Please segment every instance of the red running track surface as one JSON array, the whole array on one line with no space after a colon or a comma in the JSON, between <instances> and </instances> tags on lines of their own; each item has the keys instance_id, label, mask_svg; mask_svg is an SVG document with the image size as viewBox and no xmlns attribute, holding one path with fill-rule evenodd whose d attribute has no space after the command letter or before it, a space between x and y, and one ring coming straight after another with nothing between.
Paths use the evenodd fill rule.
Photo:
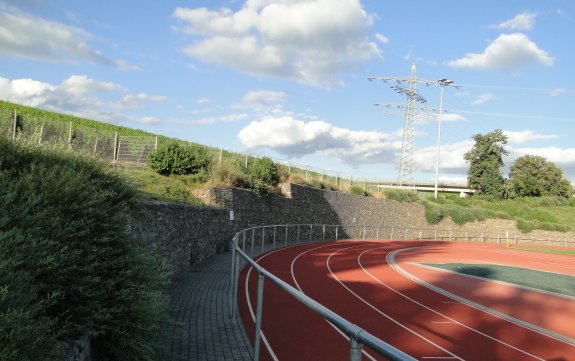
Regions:
<instances>
[{"instance_id":1,"label":"red running track surface","mask_svg":"<svg viewBox=\"0 0 575 361\"><path fill-rule=\"evenodd\" d=\"M486 281L420 266L421 263L457 263L510 265L575 276L575 265L571 257L505 249L497 245L410 241L340 241L327 243L299 245L276 250L260 256L257 262L269 271L351 322L419 360L539 360L562 361L575 360L575 299L495 282ZM337 329L267 280L264 287L262 360L349 360L348 341ZM253 311L256 307L257 275L250 266L241 271L238 295L239 310L247 332L252 338L254 333ZM378 354L366 348L362 360L384 360Z\"/></svg>"}]
</instances>

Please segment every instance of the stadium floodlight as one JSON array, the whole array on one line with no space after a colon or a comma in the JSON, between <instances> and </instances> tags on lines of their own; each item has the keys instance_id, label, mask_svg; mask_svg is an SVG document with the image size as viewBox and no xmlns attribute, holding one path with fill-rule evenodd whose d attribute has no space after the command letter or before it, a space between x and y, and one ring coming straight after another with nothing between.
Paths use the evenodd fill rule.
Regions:
<instances>
[{"instance_id":1,"label":"stadium floodlight","mask_svg":"<svg viewBox=\"0 0 575 361\"><path fill-rule=\"evenodd\" d=\"M439 172L440 150L441 124L442 119L443 107L443 91L446 86L458 88L461 87L453 85L454 81L443 78L437 81L440 86L440 100L438 120L438 125L437 148L437 153L435 179L434 198L437 199L438 197L438 176Z\"/></svg>"}]
</instances>

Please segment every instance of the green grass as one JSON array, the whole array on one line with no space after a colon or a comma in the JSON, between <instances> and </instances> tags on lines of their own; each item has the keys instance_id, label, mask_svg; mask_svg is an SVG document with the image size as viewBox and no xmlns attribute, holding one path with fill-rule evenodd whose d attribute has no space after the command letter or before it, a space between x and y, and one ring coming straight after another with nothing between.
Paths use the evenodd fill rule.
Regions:
<instances>
[{"instance_id":1,"label":"green grass","mask_svg":"<svg viewBox=\"0 0 575 361\"><path fill-rule=\"evenodd\" d=\"M421 202L426 208L426 214L430 223L437 223L445 217L451 217L455 223L460 224L475 221L479 221L489 218L511 219L516 220L518 229L525 234L537 229L552 231L565 232L575 230L575 202L559 197L541 197L521 198L510 200L492 200L477 196L461 198L456 195L450 195L441 194L436 201L431 195L424 195Z\"/></svg>"},{"instance_id":2,"label":"green grass","mask_svg":"<svg viewBox=\"0 0 575 361\"><path fill-rule=\"evenodd\" d=\"M453 264L425 264L428 266L443 269L462 274L519 285L536 289L575 297L575 277L571 276L516 267L493 265L461 264L455 263Z\"/></svg>"},{"instance_id":3,"label":"green grass","mask_svg":"<svg viewBox=\"0 0 575 361\"><path fill-rule=\"evenodd\" d=\"M510 248L511 249L526 251L536 252L543 253L556 254L575 257L575 249L567 249L545 248L532 248L514 247Z\"/></svg>"}]
</instances>

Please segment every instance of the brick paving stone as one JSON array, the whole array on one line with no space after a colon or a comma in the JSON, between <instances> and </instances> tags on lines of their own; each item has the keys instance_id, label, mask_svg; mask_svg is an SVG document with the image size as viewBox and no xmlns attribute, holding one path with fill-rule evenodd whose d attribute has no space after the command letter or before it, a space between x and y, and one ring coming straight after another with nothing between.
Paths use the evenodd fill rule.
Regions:
<instances>
[{"instance_id":1,"label":"brick paving stone","mask_svg":"<svg viewBox=\"0 0 575 361\"><path fill-rule=\"evenodd\" d=\"M230 360L245 361L252 359L253 350L239 318L229 319L230 305L229 300L230 282L231 252L217 255L199 264L193 265L189 271L179 273L174 279L169 292L171 301L169 316L163 326L160 341L162 346L157 356L157 361L226 361Z\"/></svg>"}]
</instances>

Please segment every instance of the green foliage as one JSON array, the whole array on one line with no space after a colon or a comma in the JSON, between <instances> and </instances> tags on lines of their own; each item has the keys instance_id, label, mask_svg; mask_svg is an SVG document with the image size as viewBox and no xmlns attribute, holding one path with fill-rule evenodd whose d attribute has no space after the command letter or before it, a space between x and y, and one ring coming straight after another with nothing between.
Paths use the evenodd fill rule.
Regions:
<instances>
[{"instance_id":1,"label":"green foliage","mask_svg":"<svg viewBox=\"0 0 575 361\"><path fill-rule=\"evenodd\" d=\"M445 217L445 213L443 208L436 204L427 200L425 200L422 202L425 208L425 215L426 221L430 224L437 224Z\"/></svg>"},{"instance_id":2,"label":"green foliage","mask_svg":"<svg viewBox=\"0 0 575 361\"><path fill-rule=\"evenodd\" d=\"M7 280L0 277L1 303L10 303L15 299L21 300L21 304L6 312L3 304L0 311L2 317L11 319L1 327L11 327L8 331L2 330L0 334L23 335L26 325L35 329L29 332L38 342L23 345L21 335L2 343L15 354L29 355L34 360L45 360L37 355L56 346L58 341L86 335L92 338L97 360L152 360L153 354L152 342L166 307L165 287L168 279L164 265L147 250L133 241L126 232L130 212L137 204L134 190L119 177L109 172L104 166L76 157L56 154L45 149L39 150L17 146L0 138L0 245L1 265L12 269L11 274L27 281Z\"/></svg>"},{"instance_id":3,"label":"green foliage","mask_svg":"<svg viewBox=\"0 0 575 361\"><path fill-rule=\"evenodd\" d=\"M563 177L563 172L553 163L540 156L526 155L516 159L510 168L509 179L507 186L510 198L532 196L557 196L567 198L573 196L573 188L570 182Z\"/></svg>"},{"instance_id":4,"label":"green foliage","mask_svg":"<svg viewBox=\"0 0 575 361\"><path fill-rule=\"evenodd\" d=\"M415 202L419 200L417 193L414 191L409 190L393 189L386 189L385 188L384 193L387 199L395 200L401 202Z\"/></svg>"},{"instance_id":5,"label":"green foliage","mask_svg":"<svg viewBox=\"0 0 575 361\"><path fill-rule=\"evenodd\" d=\"M247 172L250 182L249 181L250 188L259 193L267 194L272 193L279 182L279 174L277 165L268 157L261 158L256 158L248 164Z\"/></svg>"},{"instance_id":6,"label":"green foliage","mask_svg":"<svg viewBox=\"0 0 575 361\"><path fill-rule=\"evenodd\" d=\"M472 137L475 141L473 148L464 155L464 159L470 163L468 171L468 179L470 187L495 198L499 198L503 197L504 191L504 181L500 170L503 165L503 156L509 153L503 146L507 143L507 138L500 129L494 131L485 135L480 134L476 134Z\"/></svg>"},{"instance_id":7,"label":"green foliage","mask_svg":"<svg viewBox=\"0 0 575 361\"><path fill-rule=\"evenodd\" d=\"M357 185L353 185L351 188L351 193L356 195L365 196L370 196L370 193L365 190L364 190L363 186Z\"/></svg>"},{"instance_id":8,"label":"green foliage","mask_svg":"<svg viewBox=\"0 0 575 361\"><path fill-rule=\"evenodd\" d=\"M182 145L176 142L167 142L159 146L157 150L149 154L149 167L161 175L177 175L194 174L206 170L209 165L209 159L206 148L201 146L193 145L188 146Z\"/></svg>"},{"instance_id":9,"label":"green foliage","mask_svg":"<svg viewBox=\"0 0 575 361\"><path fill-rule=\"evenodd\" d=\"M528 233L534 230L535 228L535 226L533 222L519 218L516 222L516 227L523 233Z\"/></svg>"}]
</instances>

